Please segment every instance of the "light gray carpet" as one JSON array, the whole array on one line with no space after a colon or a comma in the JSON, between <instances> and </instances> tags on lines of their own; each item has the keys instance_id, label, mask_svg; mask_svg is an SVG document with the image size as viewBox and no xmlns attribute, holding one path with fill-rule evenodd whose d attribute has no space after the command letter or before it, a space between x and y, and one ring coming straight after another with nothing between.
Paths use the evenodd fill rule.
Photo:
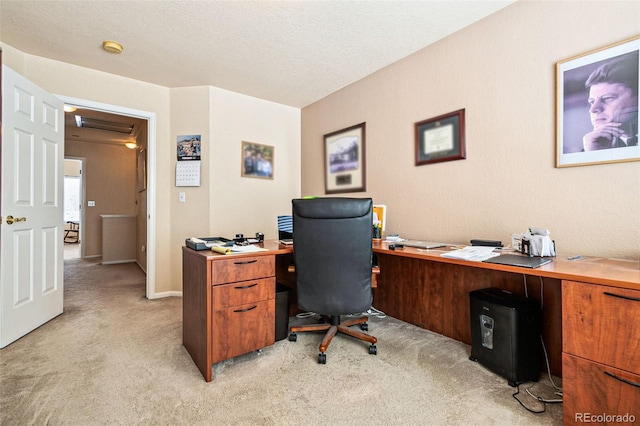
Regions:
<instances>
[{"instance_id":1,"label":"light gray carpet","mask_svg":"<svg viewBox=\"0 0 640 426\"><path fill-rule=\"evenodd\" d=\"M176 425L215 425L352 424L527 425L562 424L561 404L549 405L545 414L535 415L520 407L505 379L468 360L469 346L391 318L372 318L369 331L378 337L378 356L368 355L368 344L343 336L336 337L328 350L326 366L317 363L317 348L322 336L316 333L300 333L295 343L284 340L262 350L214 365L214 381L206 384L182 344L181 298L146 301L143 274L135 264L101 265L95 261L67 260L65 270L65 313L0 351L0 421L2 425L127 425L131 424ZM522 385L521 390L532 385L533 392L545 398L554 398L553 389L545 376L539 383ZM519 397L530 407L539 411L543 405L522 391Z\"/></svg>"}]
</instances>

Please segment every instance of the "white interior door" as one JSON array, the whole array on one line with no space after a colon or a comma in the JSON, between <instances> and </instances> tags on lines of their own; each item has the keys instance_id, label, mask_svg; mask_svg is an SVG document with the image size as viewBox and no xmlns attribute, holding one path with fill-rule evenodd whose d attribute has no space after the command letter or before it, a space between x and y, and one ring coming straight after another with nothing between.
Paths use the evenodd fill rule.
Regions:
<instances>
[{"instance_id":1,"label":"white interior door","mask_svg":"<svg viewBox=\"0 0 640 426\"><path fill-rule=\"evenodd\" d=\"M63 102L4 65L2 71L2 171L0 245L0 348L4 347L63 312L63 206L62 189L64 150L64 121Z\"/></svg>"}]
</instances>

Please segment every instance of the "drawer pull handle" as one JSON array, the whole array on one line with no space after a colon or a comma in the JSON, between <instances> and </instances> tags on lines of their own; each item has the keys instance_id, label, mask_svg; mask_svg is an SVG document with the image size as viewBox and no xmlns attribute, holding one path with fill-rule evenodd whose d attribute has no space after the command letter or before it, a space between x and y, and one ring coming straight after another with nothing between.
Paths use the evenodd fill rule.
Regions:
<instances>
[{"instance_id":1,"label":"drawer pull handle","mask_svg":"<svg viewBox=\"0 0 640 426\"><path fill-rule=\"evenodd\" d=\"M605 374L613 378L630 385L640 388L640 383L633 382L617 376L614 374L607 371L604 371L604 375Z\"/></svg>"},{"instance_id":2,"label":"drawer pull handle","mask_svg":"<svg viewBox=\"0 0 640 426\"><path fill-rule=\"evenodd\" d=\"M605 291L604 294L610 296L628 300L636 301L640 302L640 298L636 298L628 296L620 295L608 292Z\"/></svg>"},{"instance_id":3,"label":"drawer pull handle","mask_svg":"<svg viewBox=\"0 0 640 426\"><path fill-rule=\"evenodd\" d=\"M258 305L254 305L253 307L245 309L234 310L233 312L236 313L242 313L250 311L258 307L256 306Z\"/></svg>"},{"instance_id":4,"label":"drawer pull handle","mask_svg":"<svg viewBox=\"0 0 640 426\"><path fill-rule=\"evenodd\" d=\"M233 263L236 265L242 265L249 264L257 262L257 259L253 259L255 260L243 261L239 261Z\"/></svg>"},{"instance_id":5,"label":"drawer pull handle","mask_svg":"<svg viewBox=\"0 0 640 426\"><path fill-rule=\"evenodd\" d=\"M233 288L235 289L241 290L248 289L254 287L258 285L258 283L254 283L252 284L243 286L239 286Z\"/></svg>"}]
</instances>

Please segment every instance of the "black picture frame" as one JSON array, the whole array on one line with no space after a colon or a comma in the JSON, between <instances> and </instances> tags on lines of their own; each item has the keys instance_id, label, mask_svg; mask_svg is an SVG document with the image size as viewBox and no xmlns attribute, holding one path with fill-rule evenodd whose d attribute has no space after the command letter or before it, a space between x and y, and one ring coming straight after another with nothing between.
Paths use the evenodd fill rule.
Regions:
<instances>
[{"instance_id":1,"label":"black picture frame","mask_svg":"<svg viewBox=\"0 0 640 426\"><path fill-rule=\"evenodd\" d=\"M418 166L462 159L466 159L465 134L465 109L461 109L456 111L425 120L415 123L415 165Z\"/></svg>"},{"instance_id":2,"label":"black picture frame","mask_svg":"<svg viewBox=\"0 0 640 426\"><path fill-rule=\"evenodd\" d=\"M324 135L325 189L325 194L331 194L366 191L366 164L365 160L366 122L359 124Z\"/></svg>"}]
</instances>

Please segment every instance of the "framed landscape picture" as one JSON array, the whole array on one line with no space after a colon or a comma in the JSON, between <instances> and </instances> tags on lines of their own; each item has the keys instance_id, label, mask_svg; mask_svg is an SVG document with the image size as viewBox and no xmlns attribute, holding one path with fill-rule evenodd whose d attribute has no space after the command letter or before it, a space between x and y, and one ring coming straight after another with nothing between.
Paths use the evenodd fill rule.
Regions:
<instances>
[{"instance_id":1,"label":"framed landscape picture","mask_svg":"<svg viewBox=\"0 0 640 426\"><path fill-rule=\"evenodd\" d=\"M325 194L331 194L353 192L363 192L366 190L365 179L365 151L366 123L361 123L354 126L324 135L325 171Z\"/></svg>"}]
</instances>

